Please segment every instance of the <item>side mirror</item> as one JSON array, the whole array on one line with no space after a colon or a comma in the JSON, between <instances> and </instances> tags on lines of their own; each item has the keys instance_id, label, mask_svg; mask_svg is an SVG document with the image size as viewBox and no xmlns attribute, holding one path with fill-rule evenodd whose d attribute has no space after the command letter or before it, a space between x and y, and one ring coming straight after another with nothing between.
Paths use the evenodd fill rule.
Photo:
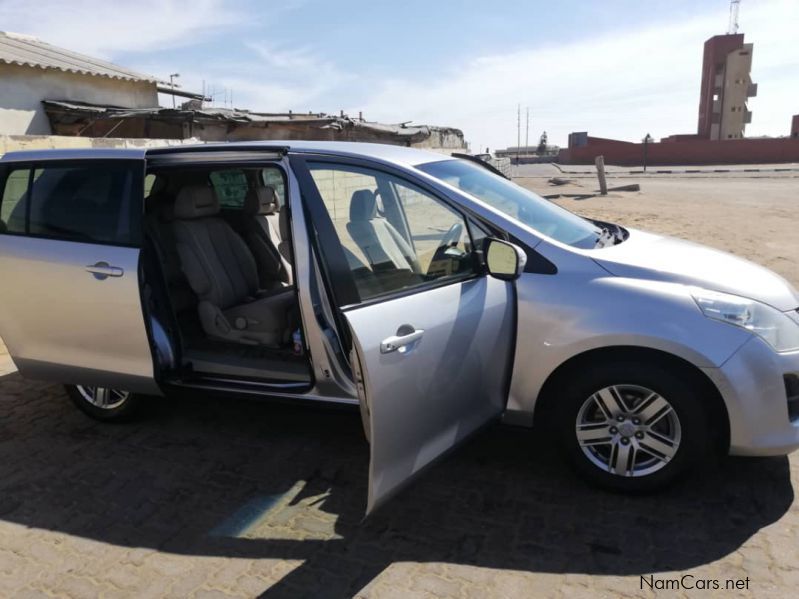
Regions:
<instances>
[{"instance_id":1,"label":"side mirror","mask_svg":"<svg viewBox=\"0 0 799 599\"><path fill-rule=\"evenodd\" d=\"M517 279L522 273L526 264L527 258L526 254L522 249L515 245L506 241L494 238L487 238L484 247L485 262L488 273L495 278L502 280L511 281Z\"/></svg>"}]
</instances>

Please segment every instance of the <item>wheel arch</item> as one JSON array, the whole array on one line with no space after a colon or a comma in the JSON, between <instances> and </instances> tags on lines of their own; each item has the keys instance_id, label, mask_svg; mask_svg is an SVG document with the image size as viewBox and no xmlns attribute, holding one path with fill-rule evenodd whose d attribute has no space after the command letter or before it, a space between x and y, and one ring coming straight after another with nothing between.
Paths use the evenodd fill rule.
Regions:
<instances>
[{"instance_id":1,"label":"wheel arch","mask_svg":"<svg viewBox=\"0 0 799 599\"><path fill-rule=\"evenodd\" d=\"M684 358L662 350L637 346L626 346L620 345L587 350L571 357L556 368L547 378L542 386L535 404L533 416L534 427L543 424L547 429L546 422L552 413L557 401L557 390L570 378L577 375L579 370L589 365L594 366L603 362L636 361L650 361L678 370L691 379L701 390L710 421L721 425L713 427L715 448L724 455L728 452L730 443L730 430L729 415L723 398L719 390L709 377L698 367Z\"/></svg>"}]
</instances>

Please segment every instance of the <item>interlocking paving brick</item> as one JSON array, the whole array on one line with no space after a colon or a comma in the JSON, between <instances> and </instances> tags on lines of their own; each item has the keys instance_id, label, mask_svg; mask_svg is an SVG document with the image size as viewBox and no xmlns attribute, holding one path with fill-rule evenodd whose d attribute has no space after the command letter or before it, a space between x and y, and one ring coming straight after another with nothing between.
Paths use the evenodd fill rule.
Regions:
<instances>
[{"instance_id":1,"label":"interlocking paving brick","mask_svg":"<svg viewBox=\"0 0 799 599\"><path fill-rule=\"evenodd\" d=\"M640 575L664 579L684 574L721 580L750 578L749 589L726 592L723 596L791 596L798 582L799 514L792 485L799 479L798 458L731 459L659 495L628 498L585 487L530 432L496 426L485 431L364 522L368 451L357 412L191 396L160 402L148 419L137 423L107 426L88 419L71 406L60 386L23 380L16 372L0 378L0 596L145 597L406 597L657 596L641 586Z\"/></svg>"}]
</instances>

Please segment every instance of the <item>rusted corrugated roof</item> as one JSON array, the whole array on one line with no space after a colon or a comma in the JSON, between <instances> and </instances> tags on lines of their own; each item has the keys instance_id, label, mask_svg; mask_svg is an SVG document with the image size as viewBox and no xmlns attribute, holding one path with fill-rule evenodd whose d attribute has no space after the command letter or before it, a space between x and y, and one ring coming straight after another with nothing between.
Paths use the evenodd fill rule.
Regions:
<instances>
[{"instance_id":1,"label":"rusted corrugated roof","mask_svg":"<svg viewBox=\"0 0 799 599\"><path fill-rule=\"evenodd\" d=\"M130 70L102 60L84 55L51 45L31 36L7 32L0 32L0 62L11 64L34 67L45 69L55 69L67 72L132 81L160 82L155 77Z\"/></svg>"},{"instance_id":2,"label":"rusted corrugated roof","mask_svg":"<svg viewBox=\"0 0 799 599\"><path fill-rule=\"evenodd\" d=\"M369 139L388 139L405 143L417 143L430 138L433 132L457 135L462 138L463 134L459 129L405 123L397 124L387 124L360 120L344 115L339 116L320 113L313 114L293 113L260 113L243 110L214 107L200 108L181 108L177 109L161 107L129 108L60 100L41 100L44 108L54 127L79 123L89 124L106 120L121 121L128 119L142 119L183 124L190 123L206 124L216 122L228 123L232 125L259 127L283 126L308 129L334 130L353 133L357 138L359 130Z\"/></svg>"}]
</instances>

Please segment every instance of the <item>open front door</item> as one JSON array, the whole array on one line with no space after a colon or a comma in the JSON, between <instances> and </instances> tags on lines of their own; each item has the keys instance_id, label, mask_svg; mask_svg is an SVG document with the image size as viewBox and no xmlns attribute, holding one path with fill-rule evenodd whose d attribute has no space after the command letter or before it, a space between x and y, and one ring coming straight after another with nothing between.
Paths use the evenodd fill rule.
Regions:
<instances>
[{"instance_id":1,"label":"open front door","mask_svg":"<svg viewBox=\"0 0 799 599\"><path fill-rule=\"evenodd\" d=\"M365 409L371 449L367 514L379 506L425 467L503 411L515 321L513 284L482 275L473 254L473 230L459 211L407 176L363 166L318 160L313 162L291 161L302 187L304 199L333 295L350 332L355 358L351 364Z\"/></svg>"},{"instance_id":2,"label":"open front door","mask_svg":"<svg viewBox=\"0 0 799 599\"><path fill-rule=\"evenodd\" d=\"M345 312L358 356L369 418L371 449L367 514L375 509L432 461L455 446L482 425L498 415L504 407L504 394L513 319L509 285L484 276Z\"/></svg>"}]
</instances>

